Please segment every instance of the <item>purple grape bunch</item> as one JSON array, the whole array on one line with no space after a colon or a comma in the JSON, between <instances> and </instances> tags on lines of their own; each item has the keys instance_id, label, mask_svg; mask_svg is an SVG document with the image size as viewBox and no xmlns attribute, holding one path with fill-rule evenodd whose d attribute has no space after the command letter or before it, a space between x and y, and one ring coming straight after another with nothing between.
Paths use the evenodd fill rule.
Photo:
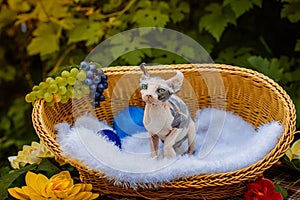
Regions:
<instances>
[{"instance_id":1,"label":"purple grape bunch","mask_svg":"<svg viewBox=\"0 0 300 200\"><path fill-rule=\"evenodd\" d=\"M80 63L80 68L86 72L86 78L84 81L84 83L88 86L89 86L90 91L89 95L91 99L95 99L93 103L95 108L99 107L101 101L105 101L105 97L103 93L106 88L107 90L108 86L108 79L107 75L104 74L103 70L96 68L98 67L94 64L90 64L85 61L84 61Z\"/></svg>"}]
</instances>

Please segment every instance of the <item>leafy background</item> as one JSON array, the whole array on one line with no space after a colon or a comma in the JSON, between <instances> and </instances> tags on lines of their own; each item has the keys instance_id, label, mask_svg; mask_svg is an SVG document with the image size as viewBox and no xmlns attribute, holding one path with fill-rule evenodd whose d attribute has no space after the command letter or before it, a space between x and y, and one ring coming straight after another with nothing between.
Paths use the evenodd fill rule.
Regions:
<instances>
[{"instance_id":1,"label":"leafy background","mask_svg":"<svg viewBox=\"0 0 300 200\"><path fill-rule=\"evenodd\" d=\"M1 90L0 109L0 168L8 165L7 156L16 155L24 144L30 144L32 140L38 140L32 126L31 117L32 106L24 101L24 97L34 85L59 71L65 66L80 63L97 44L116 34L129 29L141 27L162 27L176 30L191 37L201 44L210 54L216 63L225 63L253 69L261 72L278 82L288 93L292 98L298 110L300 109L300 60L299 56L300 48L300 31L299 27L300 11L300 0L185 0L162 1L154 0L105 0L101 1L93 0L0 0L0 86ZM153 49L144 49L130 52L116 59L111 65L136 65L144 61L154 63L182 63L187 62L179 56L165 51ZM115 52L122 52L125 44L132 45L128 40L121 45L115 44L106 55L114 58ZM175 40L170 46L175 49L193 54L193 50L187 48ZM162 42L158 37L156 42ZM299 128L299 116L297 122ZM138 41L143 43L148 41Z\"/></svg>"}]
</instances>

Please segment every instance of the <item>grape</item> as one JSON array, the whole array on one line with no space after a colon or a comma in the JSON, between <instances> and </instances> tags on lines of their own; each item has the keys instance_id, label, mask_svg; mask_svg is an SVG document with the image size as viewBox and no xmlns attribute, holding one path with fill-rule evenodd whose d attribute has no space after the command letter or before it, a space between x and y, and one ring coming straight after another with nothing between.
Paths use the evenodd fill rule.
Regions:
<instances>
[{"instance_id":1,"label":"grape","mask_svg":"<svg viewBox=\"0 0 300 200\"><path fill-rule=\"evenodd\" d=\"M98 100L100 98L101 94L100 92L95 92L95 99Z\"/></svg>"},{"instance_id":2,"label":"grape","mask_svg":"<svg viewBox=\"0 0 300 200\"><path fill-rule=\"evenodd\" d=\"M79 71L77 68L72 68L70 71L70 75L74 77L76 77L78 75Z\"/></svg>"},{"instance_id":3,"label":"grape","mask_svg":"<svg viewBox=\"0 0 300 200\"><path fill-rule=\"evenodd\" d=\"M31 93L27 94L25 97L25 101L28 103L30 103L34 101L34 99L32 97Z\"/></svg>"},{"instance_id":4,"label":"grape","mask_svg":"<svg viewBox=\"0 0 300 200\"><path fill-rule=\"evenodd\" d=\"M66 79L61 77L56 77L55 79L55 83L59 85L64 85L66 83Z\"/></svg>"},{"instance_id":5,"label":"grape","mask_svg":"<svg viewBox=\"0 0 300 200\"><path fill-rule=\"evenodd\" d=\"M89 86L92 85L93 81L91 79L87 78L85 81L85 84Z\"/></svg>"},{"instance_id":6,"label":"grape","mask_svg":"<svg viewBox=\"0 0 300 200\"><path fill-rule=\"evenodd\" d=\"M103 95L103 91L108 87L107 78L108 78L101 69L97 69L97 65L93 64L89 64L84 61L80 63L80 69L77 68L73 68L69 71L63 70L60 75L54 78L50 77L46 78L44 82L40 82L39 85L35 85L30 93L25 96L25 101L29 103L34 103L38 99L44 99L47 103L47 105L51 106L58 102L67 103L70 98L80 98L85 95L89 95L94 101L93 105L96 107L100 107L100 102L105 100L105 96ZM76 90L73 89L76 88Z\"/></svg>"},{"instance_id":7,"label":"grape","mask_svg":"<svg viewBox=\"0 0 300 200\"><path fill-rule=\"evenodd\" d=\"M48 89L49 92L52 93L56 93L58 90L58 88L56 84L54 83L50 84L50 85Z\"/></svg>"},{"instance_id":8,"label":"grape","mask_svg":"<svg viewBox=\"0 0 300 200\"><path fill-rule=\"evenodd\" d=\"M42 90L37 91L37 95L36 93L37 98L43 98L44 94L44 91Z\"/></svg>"},{"instance_id":9,"label":"grape","mask_svg":"<svg viewBox=\"0 0 300 200\"><path fill-rule=\"evenodd\" d=\"M60 86L58 90L58 93L62 95L66 94L67 90L68 89L64 86Z\"/></svg>"},{"instance_id":10,"label":"grape","mask_svg":"<svg viewBox=\"0 0 300 200\"><path fill-rule=\"evenodd\" d=\"M105 81L109 79L108 78L107 75L101 75L101 79Z\"/></svg>"},{"instance_id":11,"label":"grape","mask_svg":"<svg viewBox=\"0 0 300 200\"><path fill-rule=\"evenodd\" d=\"M67 90L67 91L65 95L67 98L72 98L73 94L73 91L68 89Z\"/></svg>"},{"instance_id":12,"label":"grape","mask_svg":"<svg viewBox=\"0 0 300 200\"><path fill-rule=\"evenodd\" d=\"M96 72L97 68L97 66L92 64L91 66L90 64L90 70L94 72Z\"/></svg>"},{"instance_id":13,"label":"grape","mask_svg":"<svg viewBox=\"0 0 300 200\"><path fill-rule=\"evenodd\" d=\"M96 107L99 107L100 103L100 102L105 100L105 96L103 94L104 90L108 88L108 81L107 83L108 78L101 69L97 69L97 66L93 64L89 64L85 62L82 62L81 65L81 70L82 68L85 72L86 70L86 78L84 81L84 82L88 87L89 85L89 95L91 99L94 99L93 105Z\"/></svg>"},{"instance_id":14,"label":"grape","mask_svg":"<svg viewBox=\"0 0 300 200\"><path fill-rule=\"evenodd\" d=\"M52 77L48 77L45 82L49 84L53 83L55 81Z\"/></svg>"},{"instance_id":15,"label":"grape","mask_svg":"<svg viewBox=\"0 0 300 200\"><path fill-rule=\"evenodd\" d=\"M47 84L45 82L41 82L39 85L39 88L42 90L47 88Z\"/></svg>"},{"instance_id":16,"label":"grape","mask_svg":"<svg viewBox=\"0 0 300 200\"><path fill-rule=\"evenodd\" d=\"M88 79L89 78L92 79L94 75L93 71L89 71L91 70L87 71L86 75Z\"/></svg>"},{"instance_id":17,"label":"grape","mask_svg":"<svg viewBox=\"0 0 300 200\"><path fill-rule=\"evenodd\" d=\"M33 86L32 90L34 91L38 91L39 90L39 86L35 85L36 86Z\"/></svg>"},{"instance_id":18,"label":"grape","mask_svg":"<svg viewBox=\"0 0 300 200\"><path fill-rule=\"evenodd\" d=\"M90 67L87 62L83 61L80 63L81 68L86 71L90 69Z\"/></svg>"},{"instance_id":19,"label":"grape","mask_svg":"<svg viewBox=\"0 0 300 200\"><path fill-rule=\"evenodd\" d=\"M96 75L93 80L94 83L97 84L101 81L101 77Z\"/></svg>"},{"instance_id":20,"label":"grape","mask_svg":"<svg viewBox=\"0 0 300 200\"><path fill-rule=\"evenodd\" d=\"M44 94L44 98L46 102L50 102L54 99L52 99L52 95L50 93L47 92Z\"/></svg>"},{"instance_id":21,"label":"grape","mask_svg":"<svg viewBox=\"0 0 300 200\"><path fill-rule=\"evenodd\" d=\"M84 81L86 78L87 77L85 71L80 71L77 76L76 78L80 81Z\"/></svg>"},{"instance_id":22,"label":"grape","mask_svg":"<svg viewBox=\"0 0 300 200\"><path fill-rule=\"evenodd\" d=\"M61 71L61 76L67 78L71 75L70 74L68 71L63 71L62 73Z\"/></svg>"},{"instance_id":23,"label":"grape","mask_svg":"<svg viewBox=\"0 0 300 200\"><path fill-rule=\"evenodd\" d=\"M70 85L74 85L76 83L76 79L74 77L70 76L67 78L67 83Z\"/></svg>"},{"instance_id":24,"label":"grape","mask_svg":"<svg viewBox=\"0 0 300 200\"><path fill-rule=\"evenodd\" d=\"M67 103L68 101L68 97L66 96L62 96L61 99L61 103Z\"/></svg>"},{"instance_id":25,"label":"grape","mask_svg":"<svg viewBox=\"0 0 300 200\"><path fill-rule=\"evenodd\" d=\"M85 85L83 85L82 88L83 94L86 95L90 93L90 89L89 86Z\"/></svg>"},{"instance_id":26,"label":"grape","mask_svg":"<svg viewBox=\"0 0 300 200\"><path fill-rule=\"evenodd\" d=\"M108 84L109 83L106 82L102 83L102 84L105 90L106 89L108 88Z\"/></svg>"},{"instance_id":27,"label":"grape","mask_svg":"<svg viewBox=\"0 0 300 200\"><path fill-rule=\"evenodd\" d=\"M105 74L104 73L103 70L97 69L96 71L96 75L100 76Z\"/></svg>"},{"instance_id":28,"label":"grape","mask_svg":"<svg viewBox=\"0 0 300 200\"><path fill-rule=\"evenodd\" d=\"M105 101L105 96L102 94L99 99L101 101Z\"/></svg>"},{"instance_id":29,"label":"grape","mask_svg":"<svg viewBox=\"0 0 300 200\"><path fill-rule=\"evenodd\" d=\"M100 102L98 101L94 101L93 104L95 108L101 107L100 106Z\"/></svg>"},{"instance_id":30,"label":"grape","mask_svg":"<svg viewBox=\"0 0 300 200\"><path fill-rule=\"evenodd\" d=\"M67 78L63 77L62 76L60 80L59 78L59 82L56 83L60 86L65 86L69 83L67 83Z\"/></svg>"},{"instance_id":31,"label":"grape","mask_svg":"<svg viewBox=\"0 0 300 200\"><path fill-rule=\"evenodd\" d=\"M94 85L90 85L89 87L91 92L94 93L95 92L97 88L96 87L98 86Z\"/></svg>"},{"instance_id":32,"label":"grape","mask_svg":"<svg viewBox=\"0 0 300 200\"><path fill-rule=\"evenodd\" d=\"M102 83L100 83L99 85L98 83L97 89L99 92L103 92L104 91L104 87Z\"/></svg>"}]
</instances>

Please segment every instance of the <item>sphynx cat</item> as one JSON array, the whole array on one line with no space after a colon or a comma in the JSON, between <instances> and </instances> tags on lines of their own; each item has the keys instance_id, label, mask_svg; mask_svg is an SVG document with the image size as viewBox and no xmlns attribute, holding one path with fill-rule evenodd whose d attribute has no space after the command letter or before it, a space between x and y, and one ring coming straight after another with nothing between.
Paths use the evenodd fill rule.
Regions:
<instances>
[{"instance_id":1,"label":"sphynx cat","mask_svg":"<svg viewBox=\"0 0 300 200\"><path fill-rule=\"evenodd\" d=\"M175 95L180 89L183 83L184 76L179 70L174 77L167 80L162 79L161 77L152 76L145 70L145 63L143 63L139 66L143 73L140 79L140 89L143 101L146 103L143 121L144 125L150 136L151 157L158 157L158 150L159 138L163 143L163 157L175 157L181 144L187 139L188 141L188 147L187 154L193 154L195 149L195 124L189 112L188 106L179 97Z\"/></svg>"}]
</instances>

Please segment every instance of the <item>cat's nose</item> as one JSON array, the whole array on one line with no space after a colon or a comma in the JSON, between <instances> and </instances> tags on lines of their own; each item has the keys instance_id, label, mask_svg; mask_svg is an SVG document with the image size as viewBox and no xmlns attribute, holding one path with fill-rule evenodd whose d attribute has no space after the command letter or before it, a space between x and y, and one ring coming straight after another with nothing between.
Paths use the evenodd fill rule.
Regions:
<instances>
[{"instance_id":1,"label":"cat's nose","mask_svg":"<svg viewBox=\"0 0 300 200\"><path fill-rule=\"evenodd\" d=\"M150 95L146 95L147 100L148 99L152 98L152 95L148 94Z\"/></svg>"}]
</instances>

